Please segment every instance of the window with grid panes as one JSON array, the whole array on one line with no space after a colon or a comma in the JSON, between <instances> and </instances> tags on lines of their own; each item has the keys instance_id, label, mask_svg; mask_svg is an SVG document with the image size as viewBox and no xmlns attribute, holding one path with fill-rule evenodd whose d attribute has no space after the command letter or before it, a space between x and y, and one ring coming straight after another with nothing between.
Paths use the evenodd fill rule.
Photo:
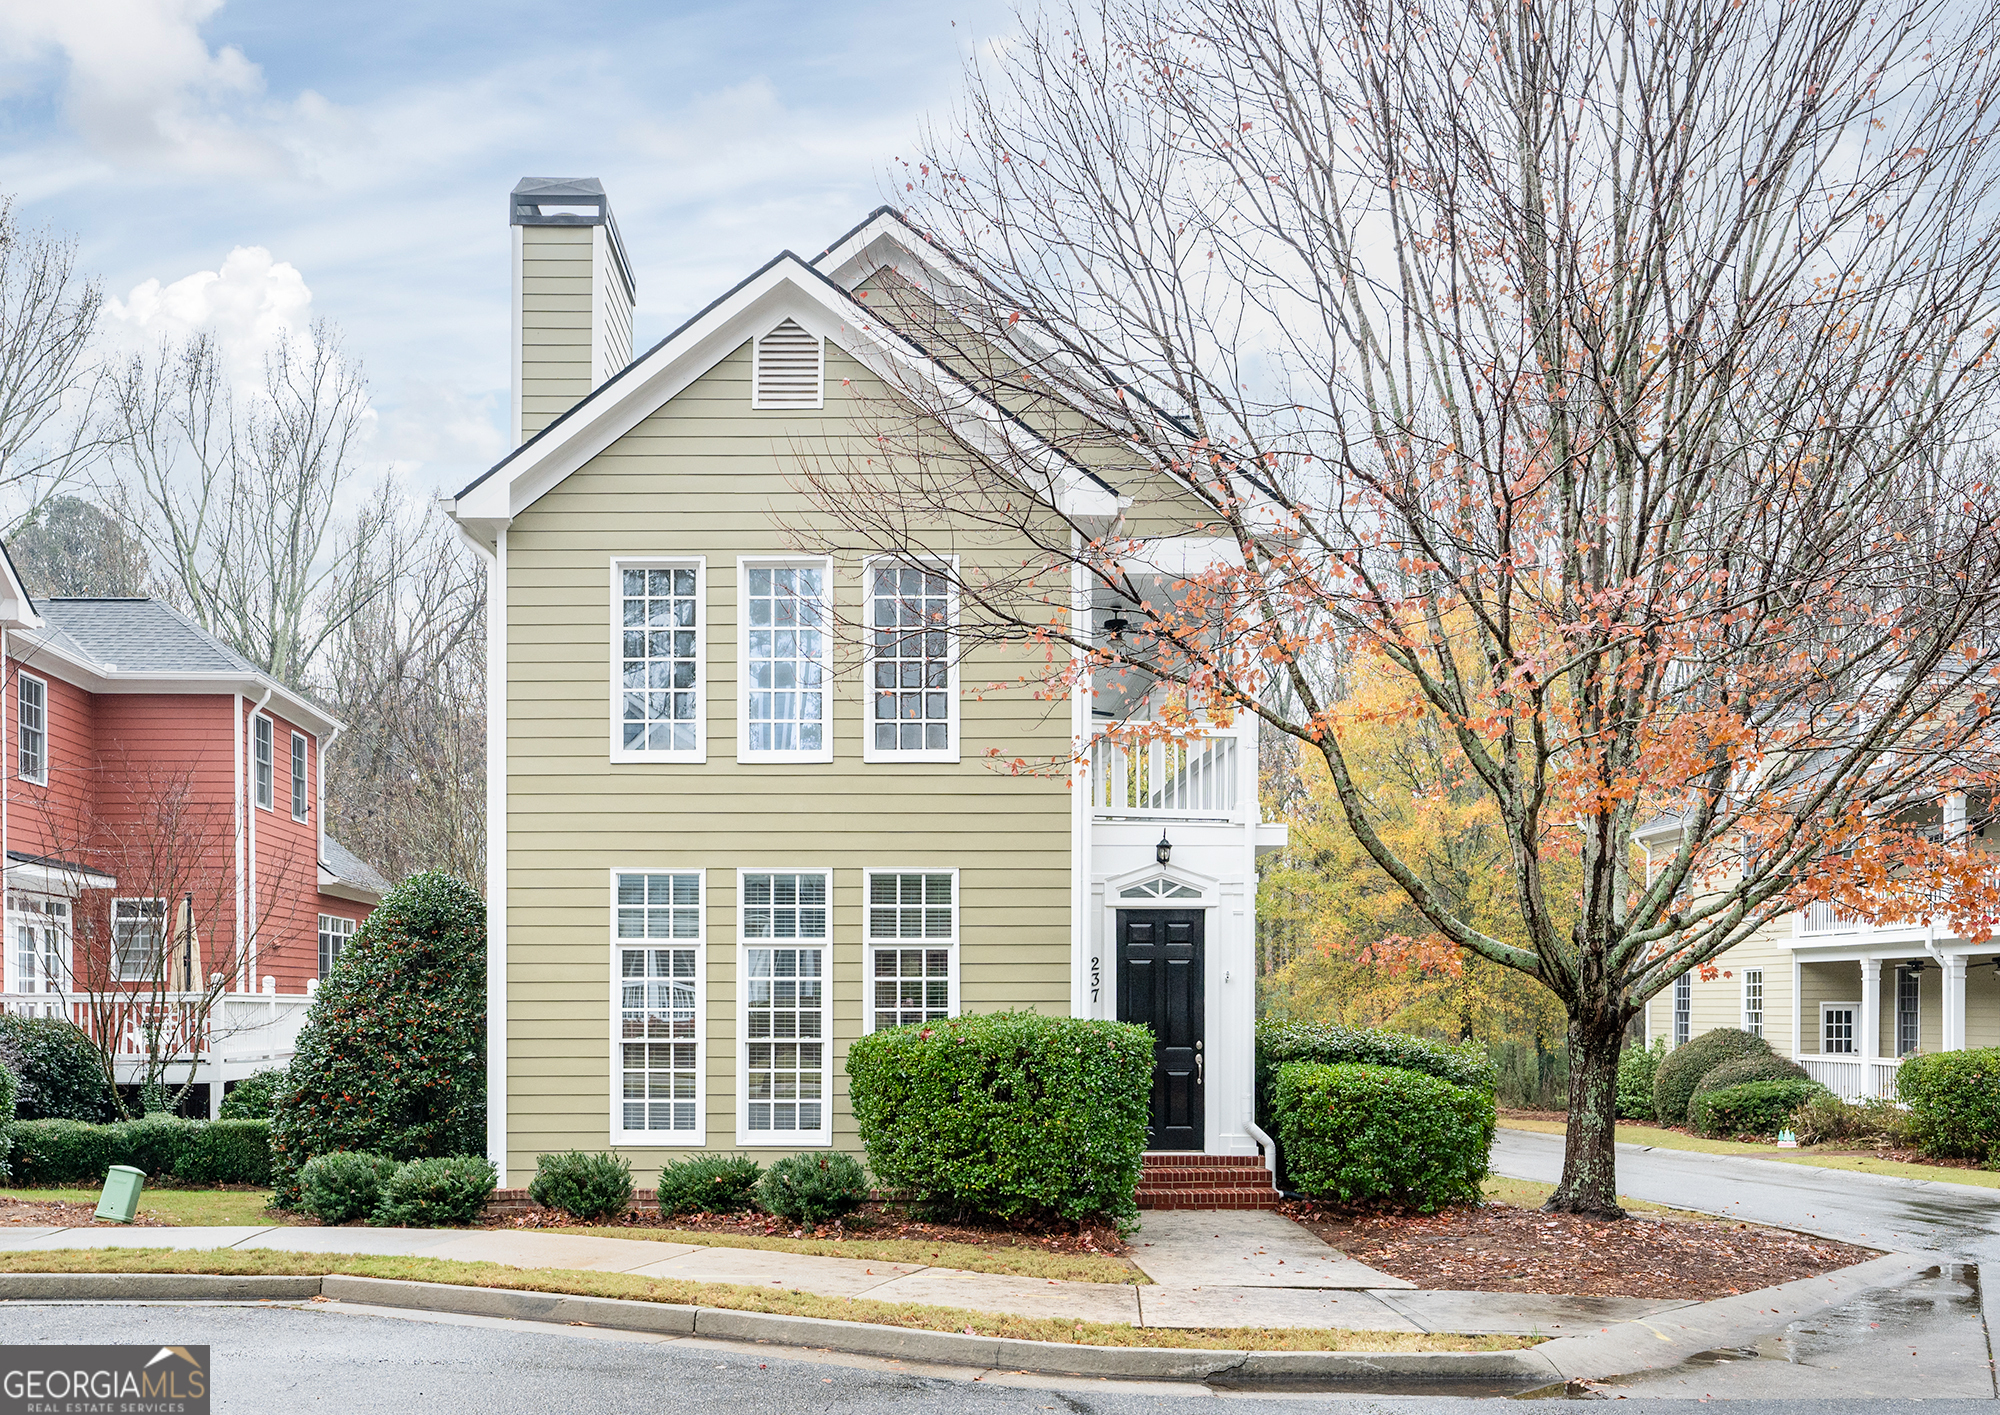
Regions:
<instances>
[{"instance_id":1,"label":"window with grid panes","mask_svg":"<svg viewBox=\"0 0 2000 1415\"><path fill-rule=\"evenodd\" d=\"M771 873L744 874L741 910L745 989L745 1127L752 1132L792 1133L821 1131L826 1125L825 957L829 934L828 879L824 873Z\"/></svg>"},{"instance_id":2,"label":"window with grid panes","mask_svg":"<svg viewBox=\"0 0 2000 1415\"><path fill-rule=\"evenodd\" d=\"M624 1131L693 1134L697 1131L700 1046L697 1005L701 976L701 876L697 873L665 874L633 873L616 876L616 928L620 983L621 1125Z\"/></svg>"},{"instance_id":3,"label":"window with grid panes","mask_svg":"<svg viewBox=\"0 0 2000 1415\"><path fill-rule=\"evenodd\" d=\"M1832 1006L1822 1004L1822 1052L1832 1054L1851 1054L1856 1050L1855 1041L1856 1030L1855 1025L1856 1008L1852 1005Z\"/></svg>"},{"instance_id":4,"label":"window with grid panes","mask_svg":"<svg viewBox=\"0 0 2000 1415\"><path fill-rule=\"evenodd\" d=\"M1743 976L1743 1030L1760 1038L1763 1034L1764 992L1764 977L1762 969L1747 969Z\"/></svg>"},{"instance_id":5,"label":"window with grid panes","mask_svg":"<svg viewBox=\"0 0 2000 1415\"><path fill-rule=\"evenodd\" d=\"M47 773L47 689L43 680L21 673L17 678L18 722L18 774L22 780L45 785Z\"/></svg>"},{"instance_id":6,"label":"window with grid panes","mask_svg":"<svg viewBox=\"0 0 2000 1415\"><path fill-rule=\"evenodd\" d=\"M308 774L308 746L306 738L301 734L293 733L291 737L291 808L295 819L307 820L309 809Z\"/></svg>"},{"instance_id":7,"label":"window with grid panes","mask_svg":"<svg viewBox=\"0 0 2000 1415\"><path fill-rule=\"evenodd\" d=\"M891 565L872 568L870 578L873 678L872 744L876 751L949 751L952 710L949 588L944 575L918 568Z\"/></svg>"},{"instance_id":8,"label":"window with grid panes","mask_svg":"<svg viewBox=\"0 0 2000 1415\"><path fill-rule=\"evenodd\" d=\"M628 751L695 751L699 742L699 681L698 570L693 567L627 568L621 571L622 610L621 747Z\"/></svg>"},{"instance_id":9,"label":"window with grid panes","mask_svg":"<svg viewBox=\"0 0 2000 1415\"><path fill-rule=\"evenodd\" d=\"M349 918L320 914L318 918L318 976L323 979L329 976L339 956L356 931L356 922Z\"/></svg>"},{"instance_id":10,"label":"window with grid panes","mask_svg":"<svg viewBox=\"0 0 2000 1415\"><path fill-rule=\"evenodd\" d=\"M1920 974L1908 968L1899 968L1896 972L1896 1056L1901 1057L1909 1055L1918 1050L1920 1033Z\"/></svg>"},{"instance_id":11,"label":"window with grid panes","mask_svg":"<svg viewBox=\"0 0 2000 1415\"><path fill-rule=\"evenodd\" d=\"M956 934L955 879L949 872L880 872L868 876L867 932L869 943L869 985L876 1029L936 1020L950 1015L953 957Z\"/></svg>"},{"instance_id":12,"label":"window with grid panes","mask_svg":"<svg viewBox=\"0 0 2000 1415\"><path fill-rule=\"evenodd\" d=\"M819 566L751 567L745 573L746 642L745 747L750 754L820 752L825 746L825 698L823 687L825 648L825 570Z\"/></svg>"},{"instance_id":13,"label":"window with grid panes","mask_svg":"<svg viewBox=\"0 0 2000 1415\"><path fill-rule=\"evenodd\" d=\"M1692 977L1684 973L1675 980L1672 996L1672 1046L1677 1047L1689 1041L1691 1027Z\"/></svg>"}]
</instances>

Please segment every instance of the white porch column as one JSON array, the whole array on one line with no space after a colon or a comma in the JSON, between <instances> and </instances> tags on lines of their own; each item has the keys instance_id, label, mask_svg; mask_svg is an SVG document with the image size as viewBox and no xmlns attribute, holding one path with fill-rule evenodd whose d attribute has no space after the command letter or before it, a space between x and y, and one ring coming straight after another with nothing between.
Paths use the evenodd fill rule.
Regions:
<instances>
[{"instance_id":1,"label":"white porch column","mask_svg":"<svg viewBox=\"0 0 2000 1415\"><path fill-rule=\"evenodd\" d=\"M1947 1051L1962 1050L1966 1044L1966 959L1962 956L1947 956L1943 962L1942 1048Z\"/></svg>"},{"instance_id":2,"label":"white porch column","mask_svg":"<svg viewBox=\"0 0 2000 1415\"><path fill-rule=\"evenodd\" d=\"M1862 983L1857 1048L1861 1057L1872 1060L1881 1055L1880 1023L1881 1009L1881 959L1871 957L1860 960L1861 978Z\"/></svg>"},{"instance_id":3,"label":"white porch column","mask_svg":"<svg viewBox=\"0 0 2000 1415\"><path fill-rule=\"evenodd\" d=\"M1944 836L1946 840L1957 840L1965 835L1968 821L1968 798L1964 792L1950 793L1944 798L1943 807Z\"/></svg>"}]
</instances>

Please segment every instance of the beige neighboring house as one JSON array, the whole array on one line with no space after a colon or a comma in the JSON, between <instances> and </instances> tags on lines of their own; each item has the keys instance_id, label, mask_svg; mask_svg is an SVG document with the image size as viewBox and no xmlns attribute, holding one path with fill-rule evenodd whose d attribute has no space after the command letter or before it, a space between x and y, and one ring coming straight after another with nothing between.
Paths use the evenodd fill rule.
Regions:
<instances>
[{"instance_id":1,"label":"beige neighboring house","mask_svg":"<svg viewBox=\"0 0 2000 1415\"><path fill-rule=\"evenodd\" d=\"M778 254L638 358L631 357L635 282L602 185L586 180L524 180L512 194L515 451L450 501L451 515L487 559L490 578L490 1150L508 1185L525 1182L539 1154L575 1148L625 1154L643 1184L665 1163L705 1149L775 1155L822 1146L858 1150L842 1066L850 1042L877 1027L1001 1009L1146 1021L1157 1030L1153 1147L1252 1156L1255 859L1284 836L1258 820L1255 726L1213 731L1191 750L1126 752L1102 741L1088 695L1057 703L985 685L1018 680L1027 662L986 646L960 651L953 596L925 562L797 551L814 509L800 489L800 449L842 445L872 398L945 375L867 306L868 287L900 279L928 289L948 268L892 211L880 210L814 260ZM1117 527L1139 494L1051 456L1051 494L1088 526ZM1089 758L1073 779L996 770L993 750L1005 759ZM971 435L1026 436L973 410ZM1003 553L940 540L934 556ZM1113 611L1078 597L1100 626Z\"/></svg>"},{"instance_id":2,"label":"beige neighboring house","mask_svg":"<svg viewBox=\"0 0 2000 1415\"><path fill-rule=\"evenodd\" d=\"M1740 1028L1764 1036L1780 1054L1794 1058L1817 1080L1848 1100L1896 1095L1896 1071L1903 1058L1914 1053L2000 1046L2000 940L1975 941L1952 934L1948 924L1911 921L1873 926L1840 914L1829 904L1816 904L1778 920L1716 961L1717 975L1708 981L1686 974L1647 1004L1646 1034L1675 1046L1714 1027ZM1958 794L1946 800L1933 827L1954 836L1971 834L1991 848L2000 838L2000 821L1987 821L1984 806L1969 816L1967 797ZM1657 856L1676 847L1678 823L1668 817L1639 830L1637 840Z\"/></svg>"}]
</instances>

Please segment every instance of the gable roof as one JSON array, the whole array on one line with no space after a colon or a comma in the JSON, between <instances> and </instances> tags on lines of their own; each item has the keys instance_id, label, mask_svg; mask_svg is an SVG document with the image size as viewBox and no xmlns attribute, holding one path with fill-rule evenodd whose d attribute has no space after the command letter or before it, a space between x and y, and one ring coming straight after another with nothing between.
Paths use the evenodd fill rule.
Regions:
<instances>
[{"instance_id":1,"label":"gable roof","mask_svg":"<svg viewBox=\"0 0 2000 1415\"><path fill-rule=\"evenodd\" d=\"M391 888L390 881L328 834L321 833L318 888L320 892L364 902L378 902Z\"/></svg>"}]
</instances>

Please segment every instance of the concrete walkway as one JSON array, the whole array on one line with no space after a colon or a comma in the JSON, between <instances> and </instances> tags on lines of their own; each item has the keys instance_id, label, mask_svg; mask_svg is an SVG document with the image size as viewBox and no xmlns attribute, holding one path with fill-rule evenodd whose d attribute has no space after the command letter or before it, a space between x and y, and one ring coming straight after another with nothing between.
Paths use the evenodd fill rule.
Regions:
<instances>
[{"instance_id":1,"label":"concrete walkway","mask_svg":"<svg viewBox=\"0 0 2000 1415\"><path fill-rule=\"evenodd\" d=\"M121 1247L199 1250L228 1248L421 1257L765 1287L827 1296L947 1306L998 1314L1065 1318L1163 1328L1290 1327L1479 1334L1564 1334L1655 1314L1686 1304L1668 1301L1426 1291L1349 1259L1298 1225L1271 1212L1149 1212L1134 1243L1135 1260L1154 1286L1033 1279L881 1261L540 1231L273 1227L11 1229L0 1232L0 1252Z\"/></svg>"}]
</instances>

